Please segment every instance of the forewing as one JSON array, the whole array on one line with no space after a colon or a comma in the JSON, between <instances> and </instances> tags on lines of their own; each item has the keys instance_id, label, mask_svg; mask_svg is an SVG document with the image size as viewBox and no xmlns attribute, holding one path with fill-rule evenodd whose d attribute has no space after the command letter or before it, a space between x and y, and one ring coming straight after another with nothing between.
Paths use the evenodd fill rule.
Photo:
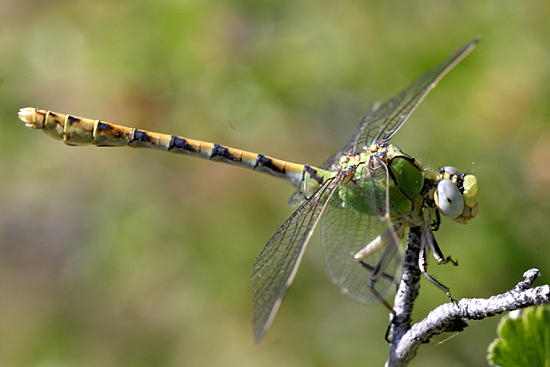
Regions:
<instances>
[{"instance_id":1,"label":"forewing","mask_svg":"<svg viewBox=\"0 0 550 367\"><path fill-rule=\"evenodd\" d=\"M369 288L369 281L372 271L383 256L388 263L382 275L375 284L375 289L385 298L396 289L392 285L398 280L401 260L400 234L396 230L401 223L393 223L388 219L389 203L387 199L387 184L388 176L386 167L380 162L373 162L371 169L364 166L358 168L369 172L362 172L361 179L348 181L339 188L339 192L333 195L321 220L321 227L320 231L324 258L327 272L332 281L341 288L342 292L362 303L368 303L375 302L376 298ZM371 271L355 260L354 255L377 237L389 230L393 239L386 245L363 261L371 267Z\"/></svg>"},{"instance_id":2,"label":"forewing","mask_svg":"<svg viewBox=\"0 0 550 367\"><path fill-rule=\"evenodd\" d=\"M259 342L271 324L286 292L293 280L300 263L307 244L320 217L333 194L341 177L337 175L324 183L309 200L305 201L277 231L257 257L254 264L252 274L254 314L253 326L256 342Z\"/></svg>"},{"instance_id":3,"label":"forewing","mask_svg":"<svg viewBox=\"0 0 550 367\"><path fill-rule=\"evenodd\" d=\"M341 156L358 152L379 140L387 141L391 138L414 111L431 89L433 89L442 78L467 55L473 50L479 39L475 38L457 51L442 63L421 77L400 93L389 100L377 108L374 108L368 113L362 117L351 139L344 146L341 151L330 157L320 168L331 169Z\"/></svg>"},{"instance_id":4,"label":"forewing","mask_svg":"<svg viewBox=\"0 0 550 367\"><path fill-rule=\"evenodd\" d=\"M347 155L354 153L354 149L356 137L359 126L358 126L353 136L344 146L341 150L335 153L324 162L320 167L321 168L326 170L333 171L337 170L339 166L339 161L342 156ZM379 104L374 104L369 113L373 113L379 106Z\"/></svg>"}]
</instances>

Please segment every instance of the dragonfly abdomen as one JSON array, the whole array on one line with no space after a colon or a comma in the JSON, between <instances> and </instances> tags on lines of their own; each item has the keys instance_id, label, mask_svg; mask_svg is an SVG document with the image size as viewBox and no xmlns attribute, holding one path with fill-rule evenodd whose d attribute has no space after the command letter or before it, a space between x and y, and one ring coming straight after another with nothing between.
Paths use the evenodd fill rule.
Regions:
<instances>
[{"instance_id":1,"label":"dragonfly abdomen","mask_svg":"<svg viewBox=\"0 0 550 367\"><path fill-rule=\"evenodd\" d=\"M296 186L303 184L304 180L312 180L316 187L325 180L328 172L306 165L294 163L247 151L222 145L184 137L148 131L81 117L33 108L22 108L19 113L19 118L26 123L27 127L44 130L44 132L56 139L63 140L66 145L89 145L117 147L122 146L128 146L136 148L147 148L189 155L197 157L231 164L267 173L287 180Z\"/></svg>"}]
</instances>

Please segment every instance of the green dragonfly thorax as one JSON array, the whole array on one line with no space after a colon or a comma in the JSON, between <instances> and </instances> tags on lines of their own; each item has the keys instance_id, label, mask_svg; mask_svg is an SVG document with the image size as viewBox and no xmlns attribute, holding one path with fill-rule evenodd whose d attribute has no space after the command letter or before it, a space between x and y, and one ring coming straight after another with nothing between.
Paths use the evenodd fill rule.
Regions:
<instances>
[{"instance_id":1,"label":"green dragonfly thorax","mask_svg":"<svg viewBox=\"0 0 550 367\"><path fill-rule=\"evenodd\" d=\"M338 192L343 207L348 207L360 213L372 216L388 216L393 220L412 226L420 225L428 218L435 220L436 210L458 222L465 224L477 214L477 197L478 189L476 177L471 174L462 174L457 170L451 167L444 167L436 174L429 168L420 166L414 159L395 146L390 144L379 142L368 147L365 152L341 157L339 163L342 170L353 170L349 179L353 181L352 185L345 185Z\"/></svg>"},{"instance_id":2,"label":"green dragonfly thorax","mask_svg":"<svg viewBox=\"0 0 550 367\"><path fill-rule=\"evenodd\" d=\"M418 166L414 159L403 153L398 147L388 144L381 143L370 146L365 152L341 157L339 162L342 170L355 170L351 179L354 184L342 187L338 194L342 200L342 205L361 213L373 216L384 216L389 215L390 218L404 220L412 225L418 225L422 221L420 209L423 201L422 191L425 179L425 170Z\"/></svg>"}]
</instances>

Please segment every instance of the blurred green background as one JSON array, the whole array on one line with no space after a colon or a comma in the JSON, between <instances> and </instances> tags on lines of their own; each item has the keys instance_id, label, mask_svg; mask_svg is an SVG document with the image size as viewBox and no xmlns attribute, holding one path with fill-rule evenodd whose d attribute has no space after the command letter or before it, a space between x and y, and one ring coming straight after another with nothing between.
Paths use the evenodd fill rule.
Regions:
<instances>
[{"instance_id":1,"label":"blurred green background","mask_svg":"<svg viewBox=\"0 0 550 367\"><path fill-rule=\"evenodd\" d=\"M541 268L544 283L550 280L550 3L546 1L356 1L334 2L292 1L34 1L0 0L0 366L336 366L383 365L389 349L383 338L388 314L382 306L363 306L340 294L325 275L318 243L312 243L274 325L260 345L254 345L250 322L252 316L249 277L254 257L293 210L286 203L293 190L286 182L223 164L143 150L67 146L26 128L17 120L17 108L33 106L221 143L298 162L320 164L349 138L359 117L377 100L389 98L476 35L483 36L476 50L443 80L396 136L393 141L431 166L451 165L476 174L481 186L479 216L465 227L445 219L436 237L445 253L459 259L460 267L431 265L431 271L451 289L455 297L487 297L511 288L529 267ZM487 344L495 337L498 318L475 322L464 332L447 341L423 346L412 365L484 365ZM416 321L447 298L423 279L414 317Z\"/></svg>"}]
</instances>

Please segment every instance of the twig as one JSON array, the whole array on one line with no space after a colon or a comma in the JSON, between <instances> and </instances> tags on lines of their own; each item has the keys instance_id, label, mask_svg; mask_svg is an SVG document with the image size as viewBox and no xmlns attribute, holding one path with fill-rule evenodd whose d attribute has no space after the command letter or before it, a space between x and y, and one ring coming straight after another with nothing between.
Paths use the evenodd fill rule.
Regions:
<instances>
[{"instance_id":1,"label":"twig","mask_svg":"<svg viewBox=\"0 0 550 367\"><path fill-rule=\"evenodd\" d=\"M522 280L512 289L504 293L486 299L478 298L468 299L466 298L454 303L450 302L439 306L428 314L422 321L410 326L413 304L418 294L420 274L417 264L420 245L420 227L409 229L402 276L394 302L394 309L396 313L391 325L391 332L392 338L389 359L385 364L391 367L398 366L406 366L415 356L419 346L424 343L428 343L432 336L445 332L459 332L469 325L466 320L478 320L508 311L514 310L530 306L550 303L550 285L544 285L532 289L532 284L540 275L539 269L531 269L525 272Z\"/></svg>"}]
</instances>

